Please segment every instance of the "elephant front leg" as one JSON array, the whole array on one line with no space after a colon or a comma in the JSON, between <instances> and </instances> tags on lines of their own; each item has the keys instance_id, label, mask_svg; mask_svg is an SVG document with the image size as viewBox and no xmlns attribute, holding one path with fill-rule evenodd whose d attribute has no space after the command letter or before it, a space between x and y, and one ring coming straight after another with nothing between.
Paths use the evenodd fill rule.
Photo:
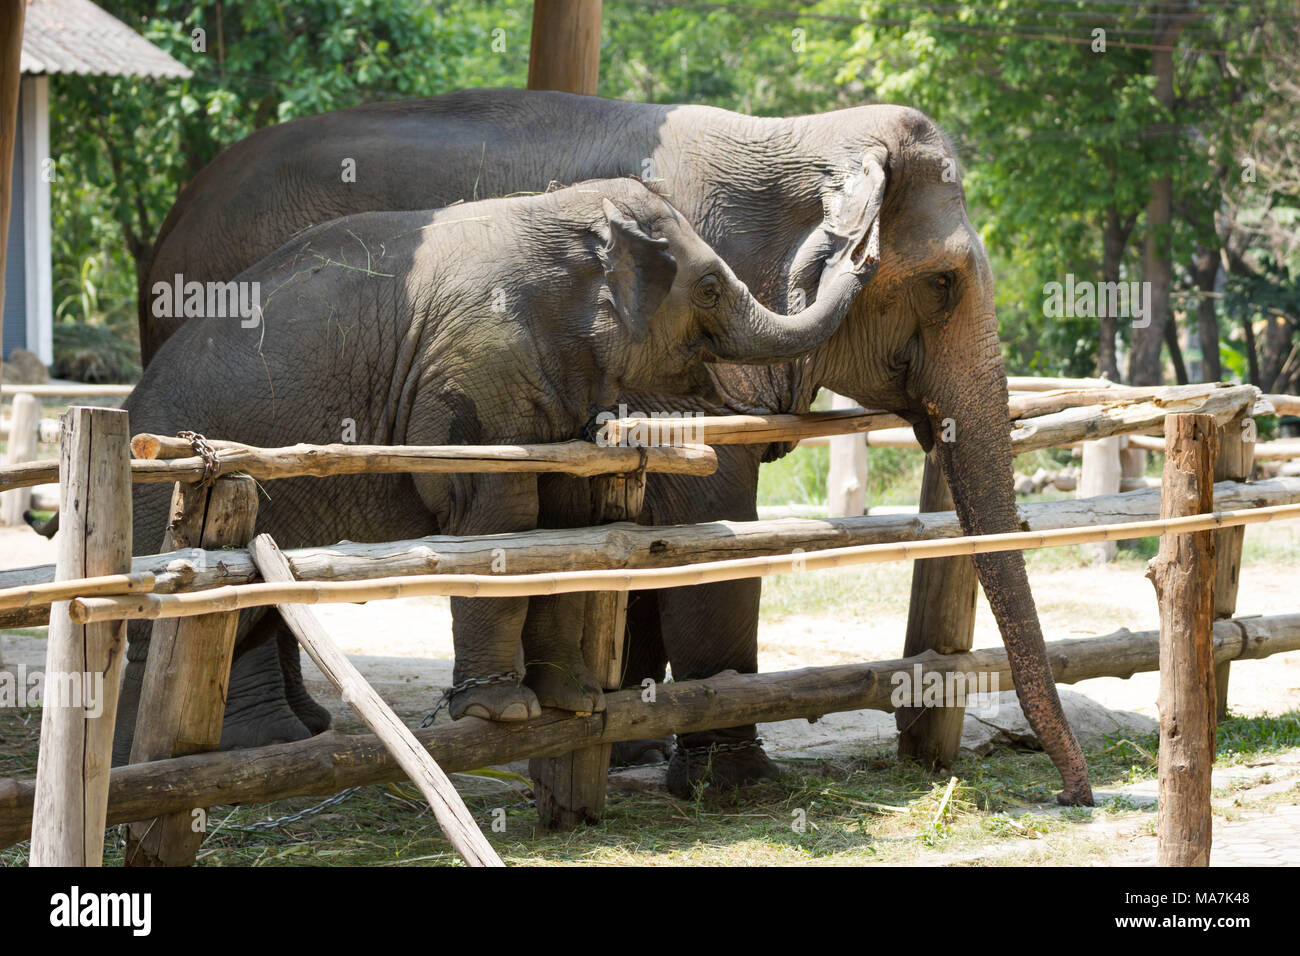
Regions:
<instances>
[{"instance_id":1,"label":"elephant front leg","mask_svg":"<svg viewBox=\"0 0 1300 956\"><path fill-rule=\"evenodd\" d=\"M583 629L586 616L587 594L572 594L536 596L530 600L523 641L527 668L526 683L536 694L541 705L579 713L603 712L605 706L603 690L586 665L582 648Z\"/></svg>"},{"instance_id":2,"label":"elephant front leg","mask_svg":"<svg viewBox=\"0 0 1300 956\"><path fill-rule=\"evenodd\" d=\"M541 715L541 707L533 690L523 685L524 667L521 638L529 602L528 597L483 599L454 597L451 601L455 663L448 707L453 720L468 715L496 721L520 721ZM450 493L434 512L451 515L440 524L452 535L464 536L513 532L537 527L537 489L535 475L489 475L457 476L450 483ZM417 486L427 502L438 502L439 491L448 487L417 479Z\"/></svg>"},{"instance_id":3,"label":"elephant front leg","mask_svg":"<svg viewBox=\"0 0 1300 956\"><path fill-rule=\"evenodd\" d=\"M528 597L495 599L451 598L455 663L449 709L453 720L468 715L498 721L518 721L540 716L541 707L533 690L521 683L524 673L520 636L528 608Z\"/></svg>"}]
</instances>

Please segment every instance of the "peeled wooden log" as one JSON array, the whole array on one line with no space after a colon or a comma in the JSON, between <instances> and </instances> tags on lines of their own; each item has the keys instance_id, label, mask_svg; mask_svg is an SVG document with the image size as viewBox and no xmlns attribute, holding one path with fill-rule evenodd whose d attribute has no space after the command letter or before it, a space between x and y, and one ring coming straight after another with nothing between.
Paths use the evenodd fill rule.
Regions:
<instances>
[{"instance_id":1,"label":"peeled wooden log","mask_svg":"<svg viewBox=\"0 0 1300 956\"><path fill-rule=\"evenodd\" d=\"M1149 401L1165 403L1179 403L1190 400L1194 401L1213 391L1244 386L1236 386L1220 383L1208 383L1180 386L1164 386L1142 387L1113 385L1108 387L1065 388L1014 396L1009 399L1009 411L1013 420L1018 419L1039 417L1072 408L1096 405L1127 404Z\"/></svg>"},{"instance_id":2,"label":"peeled wooden log","mask_svg":"<svg viewBox=\"0 0 1300 956\"><path fill-rule=\"evenodd\" d=\"M1277 415L1300 416L1300 396L1273 394L1267 394L1262 397L1273 405Z\"/></svg>"},{"instance_id":3,"label":"peeled wooden log","mask_svg":"<svg viewBox=\"0 0 1300 956\"><path fill-rule=\"evenodd\" d=\"M893 674L931 673L997 674L1000 687L1014 686L1004 648L984 648L961 654L814 668L753 675L734 674L658 685L654 703L643 701L641 688L606 694L606 712L583 716L550 710L532 721L500 724L471 717L415 732L416 737L448 774L532 757L557 756L579 747L699 731L753 722L769 722L863 709L892 711ZM113 769L107 824L124 823L199 806L266 802L294 797L327 795L346 788L405 779L397 762L376 737L328 732L303 741L245 750L202 754ZM1058 684L1105 676L1124 678L1159 667L1159 631L1131 632L1124 629L1108 635L1050 642L1046 650ZM1214 629L1215 661L1256 659L1300 649L1300 614L1219 621ZM0 779L0 848L26 838L31 819L32 787L29 780Z\"/></svg>"},{"instance_id":4,"label":"peeled wooden log","mask_svg":"<svg viewBox=\"0 0 1300 956\"><path fill-rule=\"evenodd\" d=\"M59 423L57 419L40 418L35 427L38 444L57 444L59 435ZM13 424L11 419L0 419L0 440L9 440L13 433Z\"/></svg>"},{"instance_id":5,"label":"peeled wooden log","mask_svg":"<svg viewBox=\"0 0 1300 956\"><path fill-rule=\"evenodd\" d=\"M150 572L133 572L28 585L0 590L0 609L20 609L49 604L79 596L108 595L150 591L155 586L155 576Z\"/></svg>"},{"instance_id":6,"label":"peeled wooden log","mask_svg":"<svg viewBox=\"0 0 1300 956\"><path fill-rule=\"evenodd\" d=\"M1162 428L1165 416L1172 414L1193 413L1214 415L1217 424L1224 425L1245 410L1257 408L1259 393L1253 386L1210 387L1206 386L1188 386L1165 390L1171 394L1142 401L1070 408L1047 415L1018 421L1012 431L1012 445L1017 454L1042 448L1061 447L1080 440L1094 440L1111 436Z\"/></svg>"},{"instance_id":7,"label":"peeled wooden log","mask_svg":"<svg viewBox=\"0 0 1300 956\"><path fill-rule=\"evenodd\" d=\"M28 394L39 397L124 397L129 395L134 387L130 385L77 383L62 383L51 382L39 384L8 384L0 385L0 395L7 397L23 394Z\"/></svg>"},{"instance_id":8,"label":"peeled wooden log","mask_svg":"<svg viewBox=\"0 0 1300 956\"><path fill-rule=\"evenodd\" d=\"M765 556L651 569L608 571L587 570L526 574L443 574L368 579L356 582L253 583L185 594L148 594L73 599L68 613L76 623L180 617L287 603L362 603L372 600L433 596L496 598L598 591L619 591L673 588L797 572L835 569L870 563L1016 551L1158 535L1181 534L1300 518L1300 504L1075 529L966 536L949 540L866 545L779 556Z\"/></svg>"},{"instance_id":9,"label":"peeled wooden log","mask_svg":"<svg viewBox=\"0 0 1300 956\"><path fill-rule=\"evenodd\" d=\"M640 442L688 441L711 445L726 444L760 444L772 442L796 442L809 437L853 434L884 428L906 426L907 422L893 413L856 408L848 408L801 414L785 414L672 417L662 416L622 418L607 422L602 429L602 441L612 446Z\"/></svg>"},{"instance_id":10,"label":"peeled wooden log","mask_svg":"<svg viewBox=\"0 0 1300 956\"><path fill-rule=\"evenodd\" d=\"M302 476L322 477L347 474L373 474L564 473L583 477L638 471L644 466L647 472L708 476L717 470L716 454L706 445L644 448L602 447L588 442L574 441L561 443L528 445L373 446L340 444L324 445L299 445L276 448L236 447L218 451L217 477L242 473L261 480ZM130 466L133 483L194 482L205 477L205 463L198 457L172 459L133 459ZM0 468L0 491L57 480L57 461L47 460Z\"/></svg>"},{"instance_id":11,"label":"peeled wooden log","mask_svg":"<svg viewBox=\"0 0 1300 956\"><path fill-rule=\"evenodd\" d=\"M132 437L131 448L133 457L137 459L176 459L193 457L195 453L193 446L189 440L176 437L144 433L139 433ZM208 445L217 451L243 450L251 447L241 443L218 440L205 439Z\"/></svg>"},{"instance_id":12,"label":"peeled wooden log","mask_svg":"<svg viewBox=\"0 0 1300 956\"><path fill-rule=\"evenodd\" d=\"M621 523L593 528L532 531L465 538L438 536L386 543L344 543L323 547L285 550L298 580L356 581L368 578L439 573L491 573L495 556L505 553L507 566L520 573L581 568L602 569L661 567L721 559L819 550L843 546L958 537L962 532L954 511L924 514L882 515L832 519L785 519L657 527ZM246 550L189 550L134 558L132 573L153 573L155 593L180 593L255 581L258 575ZM1018 504L1019 524L1026 532L1140 521L1159 515L1160 493L1154 489L1088 499ZM1252 483L1221 482L1215 486L1215 506L1220 512L1300 502L1300 478L1279 478ZM0 588L17 589L54 579L52 564L0 571ZM49 614L45 607L0 610L0 627L43 625Z\"/></svg>"}]
</instances>

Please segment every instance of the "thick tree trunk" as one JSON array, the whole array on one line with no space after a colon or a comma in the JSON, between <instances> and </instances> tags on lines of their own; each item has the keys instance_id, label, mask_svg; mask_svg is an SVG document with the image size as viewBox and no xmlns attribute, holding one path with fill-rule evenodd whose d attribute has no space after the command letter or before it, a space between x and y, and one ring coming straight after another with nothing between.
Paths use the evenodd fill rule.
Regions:
<instances>
[{"instance_id":1,"label":"thick tree trunk","mask_svg":"<svg viewBox=\"0 0 1300 956\"><path fill-rule=\"evenodd\" d=\"M1219 352L1219 331L1217 311L1214 300L1210 295L1200 297L1197 308L1197 315L1202 354L1202 368L1201 381L1206 382L1215 382L1222 379L1222 370ZM1213 249L1201 246L1196 253L1193 271L1196 287L1203 293L1213 293L1219 267L1219 257Z\"/></svg>"},{"instance_id":2,"label":"thick tree trunk","mask_svg":"<svg viewBox=\"0 0 1300 956\"><path fill-rule=\"evenodd\" d=\"M1160 716L1158 863L1163 866L1208 866L1211 841L1211 771L1214 759L1216 730L1213 631L1214 622L1215 532L1163 536L1157 558L1151 562L1147 574L1155 586L1160 605L1160 682L1158 704ZM1213 509L1213 469L1217 446L1217 425L1210 416L1177 414L1169 419L1166 428L1168 442L1162 492L1162 519L1207 513Z\"/></svg>"},{"instance_id":3,"label":"thick tree trunk","mask_svg":"<svg viewBox=\"0 0 1300 956\"><path fill-rule=\"evenodd\" d=\"M1170 353L1171 361L1174 367L1177 384L1182 385L1189 384L1189 376L1178 337L1178 329L1172 313L1165 327L1165 341Z\"/></svg>"},{"instance_id":4,"label":"thick tree trunk","mask_svg":"<svg viewBox=\"0 0 1300 956\"><path fill-rule=\"evenodd\" d=\"M1103 228L1103 280L1108 283L1118 283L1125 249L1136 220L1136 214L1122 219L1114 206L1106 210L1105 222ZM1117 356L1117 317L1108 313L1108 298L1102 297L1099 302L1100 320L1100 337L1098 359L1098 374L1114 382L1121 382Z\"/></svg>"},{"instance_id":5,"label":"thick tree trunk","mask_svg":"<svg viewBox=\"0 0 1300 956\"><path fill-rule=\"evenodd\" d=\"M1171 174L1166 173L1152 178L1150 185L1150 197L1147 207L1143 260L1143 280L1150 283L1150 312L1145 327L1134 327L1132 355L1130 359L1129 380L1133 385L1156 385L1162 382L1161 346L1170 317L1169 307L1173 268L1170 250L1173 186ZM1157 14L1159 49L1152 50L1151 71L1155 79L1155 96L1165 109L1172 108L1174 100L1173 46L1181 29L1181 23L1171 18L1165 9ZM1177 134L1169 122L1162 122L1150 128L1155 149L1170 148L1169 138Z\"/></svg>"}]
</instances>

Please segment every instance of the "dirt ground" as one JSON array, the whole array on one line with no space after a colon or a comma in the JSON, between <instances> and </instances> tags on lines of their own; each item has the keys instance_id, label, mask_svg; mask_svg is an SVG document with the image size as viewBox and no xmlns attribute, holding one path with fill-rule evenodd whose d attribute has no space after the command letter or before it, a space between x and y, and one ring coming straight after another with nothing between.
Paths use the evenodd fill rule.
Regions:
<instances>
[{"instance_id":1,"label":"dirt ground","mask_svg":"<svg viewBox=\"0 0 1300 956\"><path fill-rule=\"evenodd\" d=\"M896 563L774 580L765 585L764 612L760 630L760 667L765 671L901 657L910 570ZM452 651L448 600L428 598L317 607L324 624L371 682L405 719L416 723L451 678ZM1030 559L1030 576L1047 640L1159 627L1153 587L1142 575L1142 561L1131 557L1106 566L1084 566L1061 551L1056 556ZM1300 612L1300 521L1285 525L1249 529L1247 543L1266 555L1243 568L1238 604L1240 614L1279 614ZM760 727L774 758L835 757L860 752L864 745L887 743L895 736L893 715L865 711L827 716L814 725L800 719ZM1300 711L1300 651L1233 665L1228 707L1241 716ZM1104 678L1082 682L1070 688L1115 712L1121 723L1131 714L1156 719L1157 673L1124 679ZM54 561L54 545L23 528L0 530L0 568ZM7 665L26 664L29 670L44 665L44 638L42 633L0 635L0 659ZM338 727L360 731L359 723L308 660L303 660L311 691L334 712ZM1116 861L1143 863L1155 851L1148 832L1134 823ZM976 647L998 646L1001 638L981 593L976 624ZM1291 781L1287 803L1300 805L1300 792ZM1300 765L1288 766L1282 778L1300 777ZM928 862L975 862L968 852L961 860ZM1277 788L1276 772L1264 780Z\"/></svg>"}]
</instances>

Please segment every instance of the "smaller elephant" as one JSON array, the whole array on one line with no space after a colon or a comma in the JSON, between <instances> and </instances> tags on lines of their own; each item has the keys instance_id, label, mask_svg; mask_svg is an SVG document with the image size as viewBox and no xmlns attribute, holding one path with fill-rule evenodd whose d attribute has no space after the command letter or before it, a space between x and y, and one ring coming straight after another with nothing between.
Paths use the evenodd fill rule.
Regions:
<instances>
[{"instance_id":1,"label":"smaller elephant","mask_svg":"<svg viewBox=\"0 0 1300 956\"><path fill-rule=\"evenodd\" d=\"M766 310L669 202L634 179L594 181L539 195L476 202L434 211L361 213L308 229L234 281L259 285L260 322L204 316L188 321L163 347L126 403L134 430L172 434L184 429L254 445L339 441L417 445L556 442L580 437L593 412L631 389L717 398L706 362L775 363L807 351L830 336L869 277L874 261L864 250L837 250L840 261L814 303L794 317ZM257 525L287 547L351 540L386 540L431 534L478 535L536 528L539 511L537 475L501 474L302 477L269 482ZM542 705L587 712L604 708L601 688L582 663L579 627L558 628L545 647L529 647L528 680L521 683L521 638L529 599L452 599L456 686L450 713L509 721L538 716ZM306 733L265 726L273 717L266 700L242 701L233 675L222 746L249 745ZM146 547L164 525L166 490L143 484L136 489L136 542ZM121 713L133 716L136 701L143 632L133 632ZM272 611L259 622L244 618L240 635L274 630Z\"/></svg>"}]
</instances>

